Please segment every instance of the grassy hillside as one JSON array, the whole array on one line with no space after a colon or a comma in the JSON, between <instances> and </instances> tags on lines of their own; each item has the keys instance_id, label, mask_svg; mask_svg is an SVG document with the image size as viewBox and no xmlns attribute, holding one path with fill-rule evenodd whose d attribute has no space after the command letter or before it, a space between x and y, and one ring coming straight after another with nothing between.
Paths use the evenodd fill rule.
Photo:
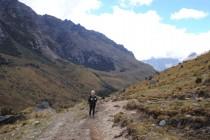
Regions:
<instances>
[{"instance_id":1,"label":"grassy hillside","mask_svg":"<svg viewBox=\"0 0 210 140\"><path fill-rule=\"evenodd\" d=\"M26 108L24 107L33 106L37 103L43 100L47 100L51 103L53 107L67 107L72 105L76 102L88 96L89 91L93 88L97 90L103 90L103 84L101 80L93 73L89 71L84 68L70 63L60 62L52 62L48 60L37 55L31 55L27 53L23 53L29 56L15 57L3 54L0 54L1 58L0 73L0 108L9 107L15 110L20 110ZM38 59L34 57L39 57Z\"/></svg>"},{"instance_id":2,"label":"grassy hillside","mask_svg":"<svg viewBox=\"0 0 210 140\"><path fill-rule=\"evenodd\" d=\"M128 123L127 126L130 134L137 139L195 139L210 139L210 94L210 52L209 52L193 60L184 62L157 75L153 77L149 77L144 81L130 87L123 92L120 98L123 99L129 100L129 101L126 107L129 111L133 109L138 111L136 118L134 118L133 123ZM119 114L115 117L119 118ZM162 127L159 125L163 125Z\"/></svg>"}]
</instances>

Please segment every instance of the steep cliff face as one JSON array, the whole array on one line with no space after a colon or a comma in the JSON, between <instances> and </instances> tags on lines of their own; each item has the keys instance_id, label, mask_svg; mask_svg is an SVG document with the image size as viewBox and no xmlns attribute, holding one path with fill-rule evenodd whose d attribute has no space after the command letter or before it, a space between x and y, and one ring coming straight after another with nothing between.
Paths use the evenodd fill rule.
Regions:
<instances>
[{"instance_id":1,"label":"steep cliff face","mask_svg":"<svg viewBox=\"0 0 210 140\"><path fill-rule=\"evenodd\" d=\"M142 66L149 67L149 66L144 64L137 61L131 52L126 49L121 45L117 44L102 34L98 33L98 32L86 30L85 28L80 25L77 25L72 22L67 20L63 21L54 17L46 15L42 16L37 15L33 10L15 0L1 0L1 27L7 32L9 37L21 45L41 52L46 56L51 59L56 59L60 58L71 61L76 64L80 64L93 69L103 71L121 71L126 69L130 70L141 67L143 70ZM152 68L151 68L150 72L154 72Z\"/></svg>"},{"instance_id":2,"label":"steep cliff face","mask_svg":"<svg viewBox=\"0 0 210 140\"><path fill-rule=\"evenodd\" d=\"M31 8L15 0L0 0L0 51L1 61L5 60L6 65L1 65L2 70L1 71L2 77L6 77L8 83L3 82L5 78L0 79L0 84L4 87L3 96L6 99L10 99L3 104L11 104L8 102L18 99L21 103L22 97L30 99L30 101L34 103L43 98L50 98L57 97L55 100L59 98L58 102L65 101L67 96L69 99L77 97L85 97L84 93L92 88L96 89L101 93L107 93L124 87L155 73L154 69L150 66L136 60L133 54L121 45L119 45L102 34L97 32L88 30L81 26L75 24L69 20L64 21L48 15L41 16L36 14ZM44 85L51 87L56 87L49 89L44 87ZM58 97L59 90L58 89L62 87L61 93ZM28 88L23 88L25 84ZM17 80L23 78L23 81ZM27 94L28 93L33 93L33 95Z\"/></svg>"}]
</instances>

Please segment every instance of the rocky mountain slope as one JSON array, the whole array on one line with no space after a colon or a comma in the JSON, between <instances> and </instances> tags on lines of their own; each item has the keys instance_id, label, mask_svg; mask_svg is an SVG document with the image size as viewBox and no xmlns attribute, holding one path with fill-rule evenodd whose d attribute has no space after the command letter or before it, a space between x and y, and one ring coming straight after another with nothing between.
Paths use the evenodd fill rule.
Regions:
<instances>
[{"instance_id":1,"label":"rocky mountain slope","mask_svg":"<svg viewBox=\"0 0 210 140\"><path fill-rule=\"evenodd\" d=\"M121 113L115 116L116 120L125 126L126 126L130 134L135 139L150 139L154 140L165 139L170 139L174 140L179 139L187 140L185 139L194 140L205 140L210 139L210 118L209 120L210 114L210 51L192 60L184 61L184 62L157 75L135 85L131 86L123 92L120 99L129 100L129 103L125 106L129 110L136 110L137 112L136 116L127 117L128 115Z\"/></svg>"},{"instance_id":2,"label":"rocky mountain slope","mask_svg":"<svg viewBox=\"0 0 210 140\"><path fill-rule=\"evenodd\" d=\"M77 25L68 20L63 21L54 17L47 15L42 16L38 15L29 7L15 0L0 0L0 108L7 106L19 111L27 106L32 106L43 100L47 100L55 107L61 106L62 107L68 106L81 99L86 97L89 91L94 88L101 94L106 94L122 88L155 73L154 69L150 66L136 60L132 53L122 46L117 44L102 34L94 31L87 30L80 25Z\"/></svg>"}]
</instances>

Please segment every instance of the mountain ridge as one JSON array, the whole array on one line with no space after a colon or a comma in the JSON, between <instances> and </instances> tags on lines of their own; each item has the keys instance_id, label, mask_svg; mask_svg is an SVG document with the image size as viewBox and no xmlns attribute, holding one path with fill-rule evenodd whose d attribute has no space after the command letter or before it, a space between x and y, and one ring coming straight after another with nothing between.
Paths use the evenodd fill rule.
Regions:
<instances>
[{"instance_id":1,"label":"mountain ridge","mask_svg":"<svg viewBox=\"0 0 210 140\"><path fill-rule=\"evenodd\" d=\"M15 0L0 0L0 53L1 59L0 74L1 76L0 81L2 96L0 104L0 107L8 106L18 110L22 109L28 106L34 105L44 99L46 99L53 103L54 107L63 107L71 105L76 102L87 97L90 90L95 89L99 94L104 95L110 94L112 92L123 88L146 77L154 74L155 70L150 66L135 59L134 55L121 45L119 45L109 39L104 35L95 31L87 30L80 25L75 24L69 20L65 20L63 21L54 17L46 15L42 16L38 15L28 6ZM23 101L27 99L27 103ZM15 105L11 104L15 101Z\"/></svg>"},{"instance_id":2,"label":"mountain ridge","mask_svg":"<svg viewBox=\"0 0 210 140\"><path fill-rule=\"evenodd\" d=\"M153 66L156 70L161 71L163 71L169 68L178 64L179 62L180 64L180 60L177 58L168 58L170 57L166 58L168 57L160 58L155 58L153 57L147 60L144 60L142 61Z\"/></svg>"}]
</instances>

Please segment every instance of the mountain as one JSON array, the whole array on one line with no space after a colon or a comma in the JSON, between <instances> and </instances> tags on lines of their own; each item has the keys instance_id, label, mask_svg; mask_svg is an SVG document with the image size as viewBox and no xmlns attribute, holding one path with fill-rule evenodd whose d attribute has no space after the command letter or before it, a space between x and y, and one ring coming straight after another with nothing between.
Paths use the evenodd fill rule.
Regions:
<instances>
[{"instance_id":1,"label":"mountain","mask_svg":"<svg viewBox=\"0 0 210 140\"><path fill-rule=\"evenodd\" d=\"M173 58L152 58L150 59L142 61L144 62L151 65L158 71L162 71L166 69L176 65L180 62L179 59Z\"/></svg>"},{"instance_id":2,"label":"mountain","mask_svg":"<svg viewBox=\"0 0 210 140\"><path fill-rule=\"evenodd\" d=\"M120 98L125 100L129 100L126 106L127 110L137 110L135 115L130 113L130 116L139 116L137 117L127 117L129 119L125 120L125 116L122 117L122 114L118 114L117 118L124 118L123 122L127 122L126 125L131 135L136 139L166 139L183 140L187 139L194 140L203 140L210 139L209 129L210 125L210 119L209 121L210 111L210 52L197 57L196 59L185 61L156 75L149 80L146 80L137 84L133 85L126 89L121 93ZM128 120L133 119L132 121Z\"/></svg>"},{"instance_id":3,"label":"mountain","mask_svg":"<svg viewBox=\"0 0 210 140\"><path fill-rule=\"evenodd\" d=\"M193 52L187 56L184 60L185 61L194 59L199 55L197 53Z\"/></svg>"},{"instance_id":4,"label":"mountain","mask_svg":"<svg viewBox=\"0 0 210 140\"><path fill-rule=\"evenodd\" d=\"M155 71L151 66L136 60L133 54L121 45L117 44L102 34L95 31L85 29L82 25L77 25L68 19L63 21L54 17L47 15L42 16L38 15L29 7L15 0L0 0L0 97L0 108L6 106L11 107L16 110L20 110L28 106L33 106L43 100L48 100L55 107L62 107L69 106L86 97L91 89L96 89L99 94L104 95L125 87L135 82L155 73Z\"/></svg>"}]
</instances>

